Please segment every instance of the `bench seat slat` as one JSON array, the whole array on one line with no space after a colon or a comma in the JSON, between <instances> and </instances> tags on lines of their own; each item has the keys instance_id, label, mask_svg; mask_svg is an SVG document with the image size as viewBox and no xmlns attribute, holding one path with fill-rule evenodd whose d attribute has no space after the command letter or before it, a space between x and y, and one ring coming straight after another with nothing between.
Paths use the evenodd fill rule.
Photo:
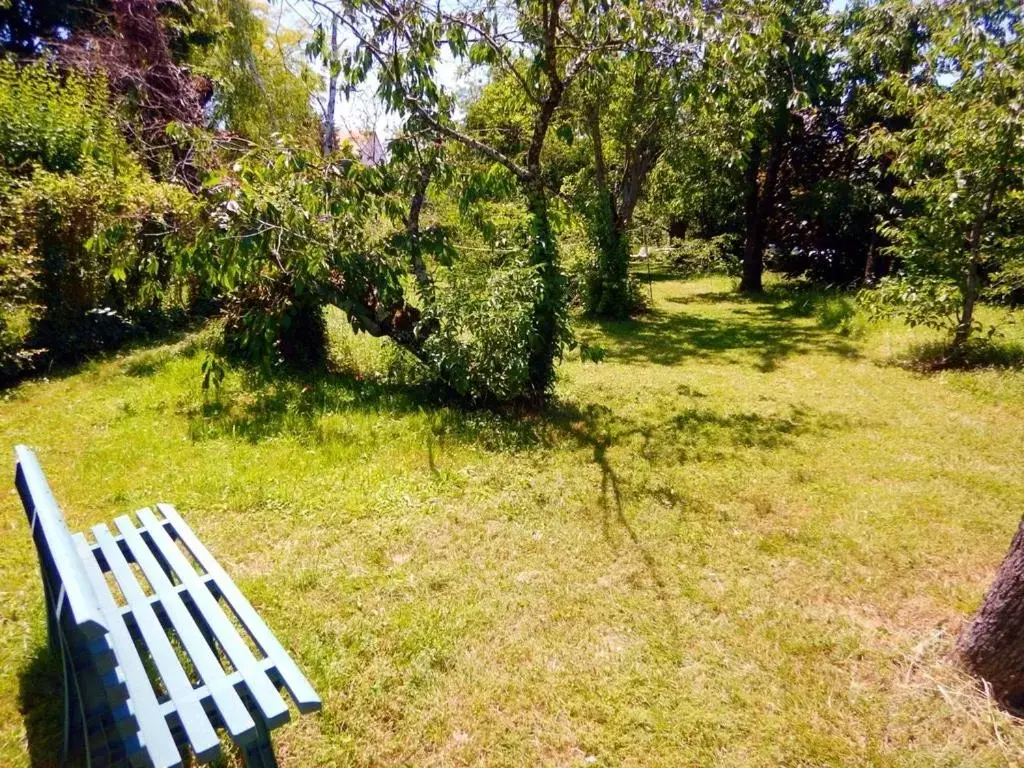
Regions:
<instances>
[{"instance_id":1,"label":"bench seat slat","mask_svg":"<svg viewBox=\"0 0 1024 768\"><path fill-rule=\"evenodd\" d=\"M91 529L126 601L132 609L132 614L169 695L197 759L205 763L212 760L220 753L220 741L193 689L192 685L164 629L119 547L107 526L100 524Z\"/></svg>"},{"instance_id":2,"label":"bench seat slat","mask_svg":"<svg viewBox=\"0 0 1024 768\"><path fill-rule=\"evenodd\" d=\"M77 546L83 567L102 610L116 656L123 672L138 726L139 740L130 756L133 763L145 764L150 761L157 768L181 768L182 760L172 734L163 715L142 661L131 638L129 631L107 586L104 576L90 550L88 543L83 534L75 534L73 538Z\"/></svg>"},{"instance_id":3,"label":"bench seat slat","mask_svg":"<svg viewBox=\"0 0 1024 768\"><path fill-rule=\"evenodd\" d=\"M214 703L229 733L239 744L251 741L256 735L255 722L246 709L241 699L230 683L225 680L226 674L181 597L182 589L173 585L138 531L127 517L121 517L114 521L123 540L149 582L164 611L178 635L185 649L210 693Z\"/></svg>"},{"instance_id":4,"label":"bench seat slat","mask_svg":"<svg viewBox=\"0 0 1024 768\"><path fill-rule=\"evenodd\" d=\"M162 602L160 596L154 593L146 598L149 603L153 605L155 609L162 609ZM174 591L182 594L188 591L186 585L180 584L173 586ZM132 614L132 607L127 605L121 607L121 613L125 615ZM119 535L113 540L118 541L123 541L123 537ZM206 581L212 581L211 577L205 576L202 578Z\"/></svg>"},{"instance_id":5,"label":"bench seat slat","mask_svg":"<svg viewBox=\"0 0 1024 768\"><path fill-rule=\"evenodd\" d=\"M237 671L241 673L249 692L262 714L263 719L270 729L286 723L290 718L287 707L277 690L233 625L203 579L199 575L149 509L142 509L137 513L152 541L182 583L189 586L188 595L206 622ZM115 519L115 524L124 535L133 526L129 518L123 516Z\"/></svg>"},{"instance_id":6,"label":"bench seat slat","mask_svg":"<svg viewBox=\"0 0 1024 768\"><path fill-rule=\"evenodd\" d=\"M266 624L223 569L173 507L167 504L157 504L158 508L170 524L173 531L208 574L214 578L217 587L261 649L273 662L279 674L301 713L313 712L321 709L321 700L309 682ZM150 520L145 521L147 525L160 525L150 512Z\"/></svg>"}]
</instances>

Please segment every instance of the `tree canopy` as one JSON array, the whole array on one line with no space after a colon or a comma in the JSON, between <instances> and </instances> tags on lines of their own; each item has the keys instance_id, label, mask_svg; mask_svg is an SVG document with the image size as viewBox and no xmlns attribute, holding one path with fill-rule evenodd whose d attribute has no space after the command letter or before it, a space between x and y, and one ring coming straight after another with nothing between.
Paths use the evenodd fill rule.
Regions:
<instances>
[{"instance_id":1,"label":"tree canopy","mask_svg":"<svg viewBox=\"0 0 1024 768\"><path fill-rule=\"evenodd\" d=\"M13 105L0 129L4 148L1 193L15 215L4 216L5 266L5 343L12 360L44 355L62 339L46 318L67 311L72 319L111 304L122 314L208 307L225 313L226 350L246 355L260 366L323 364L325 306L339 307L355 328L393 341L449 391L478 401L543 401L552 394L557 360L574 346L573 313L622 320L645 309L631 266L636 232L665 245L681 265L736 273L743 292L760 292L765 268L842 286L876 286L866 300L874 309L949 330L953 348L963 348L975 330L974 305L981 299L1016 300L1021 283L1021 10L1010 2L862 0L837 9L822 0L604 2L597 0L493 0L433 6L414 0L295 0L273 18L245 0L112 0L108 3L10 4L0 12L0 45L15 57L4 64L1 97ZM337 109L356 90L370 91L393 126L383 136L368 131L338 144ZM88 296L27 291L25 285L59 285L87 254L97 275ZM97 172L115 178L79 220L53 223L54 211L86 205ZM38 123L36 109L57 116L59 131ZM301 25L282 28L286 14Z\"/></svg>"}]
</instances>

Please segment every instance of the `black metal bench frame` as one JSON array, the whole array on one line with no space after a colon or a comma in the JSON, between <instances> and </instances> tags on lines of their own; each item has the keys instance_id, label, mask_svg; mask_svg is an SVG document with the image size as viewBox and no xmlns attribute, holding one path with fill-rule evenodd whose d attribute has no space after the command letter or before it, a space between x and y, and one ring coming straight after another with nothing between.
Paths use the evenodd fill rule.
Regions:
<instances>
[{"instance_id":1,"label":"black metal bench frame","mask_svg":"<svg viewBox=\"0 0 1024 768\"><path fill-rule=\"evenodd\" d=\"M210 762L221 754L219 731L227 734L240 748L248 766L276 766L269 732L291 719L280 689L287 689L300 714L319 710L321 701L301 671L245 597L171 505L137 511L137 521L125 515L114 519L115 534L103 523L92 528L93 544L81 533L71 535L34 454L25 446L16 446L16 485L30 523L42 570L50 646L63 660L65 719L63 762L82 754L88 766L148 766L172 768L183 765L182 754L192 753L200 764Z\"/></svg>"}]
</instances>

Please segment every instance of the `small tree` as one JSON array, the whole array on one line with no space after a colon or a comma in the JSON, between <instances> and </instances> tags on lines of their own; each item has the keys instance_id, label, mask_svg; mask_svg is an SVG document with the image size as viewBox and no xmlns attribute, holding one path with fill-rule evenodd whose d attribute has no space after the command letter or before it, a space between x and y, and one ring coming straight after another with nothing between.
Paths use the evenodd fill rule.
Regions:
<instances>
[{"instance_id":1,"label":"small tree","mask_svg":"<svg viewBox=\"0 0 1024 768\"><path fill-rule=\"evenodd\" d=\"M977 325L974 310L987 284L1011 287L1019 282L1022 236L1018 223L1024 210L1024 48L1021 41L1024 12L1018 3L1001 0L932 3L928 7L929 44L924 61L928 77L896 75L890 85L896 104L913 116L909 128L896 131L878 130L870 142L875 153L891 158L891 169L906 185L896 193L904 203L907 214L882 226L881 232L892 241L887 253L902 263L903 272L883 293L892 309L914 321L951 329L951 352L961 354Z\"/></svg>"}]
</instances>

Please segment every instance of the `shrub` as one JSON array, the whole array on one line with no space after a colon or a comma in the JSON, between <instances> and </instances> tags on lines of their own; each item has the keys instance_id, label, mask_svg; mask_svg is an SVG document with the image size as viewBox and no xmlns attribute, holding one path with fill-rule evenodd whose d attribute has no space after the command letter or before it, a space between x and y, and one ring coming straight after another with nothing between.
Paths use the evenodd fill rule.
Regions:
<instances>
[{"instance_id":1,"label":"shrub","mask_svg":"<svg viewBox=\"0 0 1024 768\"><path fill-rule=\"evenodd\" d=\"M731 234L724 234L705 239L690 239L673 242L671 249L671 259L675 268L687 277L714 274L739 275L741 263L737 255L738 249L738 236Z\"/></svg>"},{"instance_id":2,"label":"shrub","mask_svg":"<svg viewBox=\"0 0 1024 768\"><path fill-rule=\"evenodd\" d=\"M598 253L592 240L588 237L582 237L576 232L570 232L569 236L561 238L559 246L562 265L566 278L566 295L569 306L581 308L588 313L596 312L596 297L600 292L602 284ZM626 289L626 304L622 311L629 316L639 314L646 310L646 297L636 275L629 274Z\"/></svg>"},{"instance_id":3,"label":"shrub","mask_svg":"<svg viewBox=\"0 0 1024 768\"><path fill-rule=\"evenodd\" d=\"M424 352L435 369L443 374L445 381L460 394L478 400L512 400L526 391L529 379L528 361L531 337L534 333L532 306L535 294L541 289L540 280L524 255L505 266L481 271L450 269L444 281L439 284L433 312L438 321L438 330L426 340Z\"/></svg>"},{"instance_id":4,"label":"shrub","mask_svg":"<svg viewBox=\"0 0 1024 768\"><path fill-rule=\"evenodd\" d=\"M57 173L78 173L88 161L116 169L122 162L131 163L131 155L112 115L105 81L99 77L90 78L74 73L62 77L42 61L19 69L10 59L0 59L0 159L0 163L11 175L31 175L37 167Z\"/></svg>"},{"instance_id":5,"label":"shrub","mask_svg":"<svg viewBox=\"0 0 1024 768\"><path fill-rule=\"evenodd\" d=\"M7 378L26 372L47 360L70 361L98 348L112 346L160 324L154 317L171 305L172 267L164 234L190 218L193 198L182 188L152 181L128 148L113 117L104 82L72 74L63 79L41 63L18 70L9 62L0 60L0 109L5 110L5 120L0 121L0 376Z\"/></svg>"},{"instance_id":6,"label":"shrub","mask_svg":"<svg viewBox=\"0 0 1024 768\"><path fill-rule=\"evenodd\" d=\"M883 279L875 289L862 292L861 301L872 317L902 317L910 327L921 326L953 334L959 324L962 305L962 300L959 286L952 280L936 276L918 275L911 279L898 275Z\"/></svg>"}]
</instances>

